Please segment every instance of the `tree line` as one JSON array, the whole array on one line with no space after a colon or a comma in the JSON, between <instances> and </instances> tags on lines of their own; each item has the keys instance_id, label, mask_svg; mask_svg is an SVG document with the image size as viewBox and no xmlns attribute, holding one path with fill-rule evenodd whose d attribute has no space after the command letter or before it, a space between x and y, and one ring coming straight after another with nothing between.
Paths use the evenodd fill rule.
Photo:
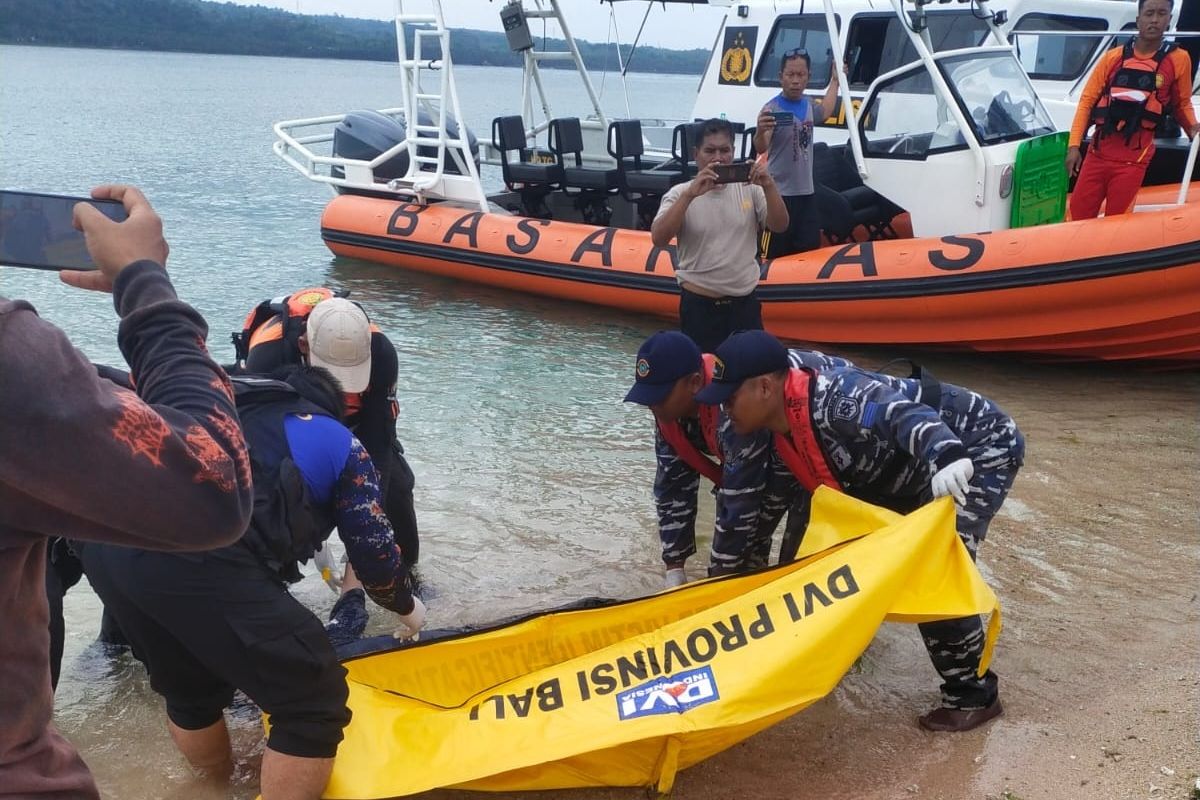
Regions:
<instances>
[{"instance_id":1,"label":"tree line","mask_svg":"<svg viewBox=\"0 0 1200 800\"><path fill-rule=\"evenodd\" d=\"M339 15L305 15L259 6L244 6L200 0L0 0L0 44L14 44L229 54L393 61L397 58L395 28L392 22L349 18ZM451 55L457 64L521 66L521 55L510 50L504 33L464 29L451 31ZM707 49L681 51L639 45L629 63L632 72L700 74L708 58ZM618 64L615 46L576 40L588 69L616 69ZM564 40L535 38L536 48L552 50L566 49ZM544 62L545 67L572 67L571 62ZM622 55L628 62L631 47L624 44Z\"/></svg>"}]
</instances>

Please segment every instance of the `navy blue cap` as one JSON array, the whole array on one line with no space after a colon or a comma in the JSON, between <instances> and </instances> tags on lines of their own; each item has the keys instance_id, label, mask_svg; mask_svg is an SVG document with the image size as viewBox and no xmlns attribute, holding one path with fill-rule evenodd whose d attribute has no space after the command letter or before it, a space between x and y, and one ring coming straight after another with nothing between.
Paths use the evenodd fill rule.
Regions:
<instances>
[{"instance_id":1,"label":"navy blue cap","mask_svg":"<svg viewBox=\"0 0 1200 800\"><path fill-rule=\"evenodd\" d=\"M788 369L790 365L787 350L777 338L763 330L737 331L716 348L713 381L694 396L697 402L708 405L717 405L725 402L738 388L747 379Z\"/></svg>"},{"instance_id":2,"label":"navy blue cap","mask_svg":"<svg viewBox=\"0 0 1200 800\"><path fill-rule=\"evenodd\" d=\"M638 350L635 371L635 383L625 397L625 401L649 406L658 404L664 401L680 378L702 370L702 355L697 345L686 335L677 331L660 331L647 339Z\"/></svg>"}]
</instances>

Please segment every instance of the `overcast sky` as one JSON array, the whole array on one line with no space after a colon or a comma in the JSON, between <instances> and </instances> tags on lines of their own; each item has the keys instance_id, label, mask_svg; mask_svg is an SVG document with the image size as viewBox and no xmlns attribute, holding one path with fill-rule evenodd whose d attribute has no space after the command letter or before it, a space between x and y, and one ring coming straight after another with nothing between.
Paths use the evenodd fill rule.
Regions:
<instances>
[{"instance_id":1,"label":"overcast sky","mask_svg":"<svg viewBox=\"0 0 1200 800\"><path fill-rule=\"evenodd\" d=\"M699 47L710 50L726 9L702 6L670 5L666 9L659 4L652 6L640 43L682 49ZM395 0L231 0L241 5L261 5L307 14L340 14L344 16L375 19L393 19L395 12ZM560 0L573 34L578 38L602 43L608 40L611 6L598 0ZM499 14L504 2L484 0L444 0L442 5L449 26L500 31ZM621 43L631 44L646 13L647 2L621 2L614 4ZM531 30L540 34L541 23L531 19ZM428 3L414 3L417 8L428 7ZM548 25L550 32L558 26Z\"/></svg>"}]
</instances>

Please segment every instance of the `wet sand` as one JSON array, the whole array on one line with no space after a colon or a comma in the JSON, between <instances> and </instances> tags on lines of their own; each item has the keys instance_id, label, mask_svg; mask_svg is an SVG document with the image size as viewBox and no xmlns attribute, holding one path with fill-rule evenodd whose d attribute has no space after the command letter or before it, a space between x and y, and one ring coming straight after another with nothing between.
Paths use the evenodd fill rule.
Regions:
<instances>
[{"instance_id":1,"label":"wet sand","mask_svg":"<svg viewBox=\"0 0 1200 800\"><path fill-rule=\"evenodd\" d=\"M914 718L937 703L937 681L913 626L887 625L861 661L830 696L802 713L679 775L673 795L680 798L939 798L945 800L1063 798L1189 798L1200 769L1200 678L1197 671L1200 637L1200 504L1196 495L1200 470L1200 375L1127 371L1113 367L1052 367L962 356L932 355L922 361L944 381L962 383L992 396L1016 418L1029 443L1026 464L979 554L982 571L1001 597L1005 622L995 659L1006 714L986 727L966 734L932 734L919 729ZM137 697L132 703L110 695L105 706L135 718L96 727L96 710L61 720L64 731L79 743L108 797L254 797L254 759L244 764L233 792L203 792L163 741L153 744L153 756L117 742L122 724L163 728L159 703L149 697L135 665L115 682ZM491 795L498 798L571 797L580 800L634 800L647 795L633 788ZM245 715L235 734L243 751L256 749L256 723ZM844 352L867 367L888 360L886 353ZM422 795L440 800L481 797L474 793L444 790Z\"/></svg>"}]
</instances>

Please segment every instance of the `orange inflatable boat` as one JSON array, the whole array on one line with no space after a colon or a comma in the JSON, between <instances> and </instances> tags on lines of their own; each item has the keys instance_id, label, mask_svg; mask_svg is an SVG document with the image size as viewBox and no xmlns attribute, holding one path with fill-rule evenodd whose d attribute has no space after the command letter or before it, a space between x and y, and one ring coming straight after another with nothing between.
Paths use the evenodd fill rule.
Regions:
<instances>
[{"instance_id":1,"label":"orange inflatable boat","mask_svg":"<svg viewBox=\"0 0 1200 800\"><path fill-rule=\"evenodd\" d=\"M1117 217L932 239L889 239L832 246L763 263L760 290L766 327L784 339L827 344L897 344L1033 354L1060 359L1155 360L1184 365L1200 363L1200 191L1185 205L1169 205ZM465 210L444 204L426 205L346 194L333 199L322 216L321 231L327 246L336 254L517 291L670 317L677 313L678 290L673 271L674 247L655 248L647 232ZM1172 201L1177 186L1144 189L1137 202L1143 207Z\"/></svg>"},{"instance_id":2,"label":"orange inflatable boat","mask_svg":"<svg viewBox=\"0 0 1200 800\"><path fill-rule=\"evenodd\" d=\"M1133 214L1064 223L1067 135L1057 130L1005 35L983 14L991 43L937 49L913 27L899 0L890 2L914 59L876 77L858 106L839 83L847 137L845 146L813 142L810 163L822 229L842 243L763 263L759 290L766 328L788 340L826 344L902 345L1030 354L1049 359L1167 362L1179 366L1200 365L1200 187L1183 203L1179 184L1143 189ZM322 216L322 236L333 253L528 293L671 317L678 308L673 247L656 248L645 228L669 186L693 176L703 126L679 124L668 159L650 164L640 121L566 117L537 122L527 115L494 118L491 144L481 143L481 163L500 167L507 193L486 194L470 142L455 128L434 124L429 102L462 120L452 80L445 79L441 95L413 91L420 70L401 45L403 115L361 114L278 122L276 152L299 171L338 190ZM824 19L835 50L842 49L831 0L826 0ZM1192 175L1200 149L1200 136L1193 140L1183 175ZM331 141L333 156L319 155L311 146ZM854 241L854 224L866 226L869 240ZM893 223L903 209L911 231ZM405 128L398 119L426 120Z\"/></svg>"}]
</instances>

